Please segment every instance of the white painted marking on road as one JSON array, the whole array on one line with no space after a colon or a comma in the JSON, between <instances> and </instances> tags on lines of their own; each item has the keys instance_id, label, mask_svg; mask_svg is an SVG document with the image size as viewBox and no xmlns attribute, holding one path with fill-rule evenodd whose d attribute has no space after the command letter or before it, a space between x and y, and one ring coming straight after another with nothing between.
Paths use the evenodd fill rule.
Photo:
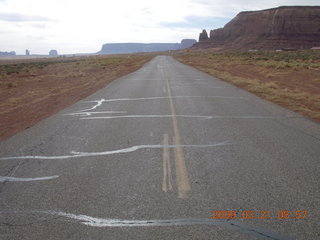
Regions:
<instances>
[{"instance_id":1,"label":"white painted marking on road","mask_svg":"<svg viewBox=\"0 0 320 240\"><path fill-rule=\"evenodd\" d=\"M128 118L171 118L174 116L172 115L125 115L121 116L111 116L93 117L87 117L79 118L85 120L102 119L111 119ZM201 116L183 115L174 115L177 117L200 117L201 119Z\"/></svg>"},{"instance_id":2,"label":"white painted marking on road","mask_svg":"<svg viewBox=\"0 0 320 240\"><path fill-rule=\"evenodd\" d=\"M90 116L94 114L106 114L121 113L127 113L127 111L103 111L99 112L82 112L68 113L63 115L79 116Z\"/></svg>"},{"instance_id":3,"label":"white painted marking on road","mask_svg":"<svg viewBox=\"0 0 320 240\"><path fill-rule=\"evenodd\" d=\"M72 151L71 150L70 155L52 156L17 156L5 157L1 157L0 160L7 160L28 159L34 159L53 160L68 159L77 158L90 157L103 156L115 154L125 153L129 153L142 149L161 149L165 146L164 145L157 145L139 145L126 148L122 149L108 151L96 152L80 152ZM228 141L223 142L204 145L168 145L165 147L170 148L206 148L223 146L232 145L232 143Z\"/></svg>"},{"instance_id":4,"label":"white painted marking on road","mask_svg":"<svg viewBox=\"0 0 320 240\"><path fill-rule=\"evenodd\" d=\"M140 227L153 226L173 226L196 225L215 225L220 223L223 221L214 221L210 219L179 219L157 220L129 220L121 219L99 218L93 217L85 215L78 215L69 213L52 211L36 211L33 213L39 213L60 216L79 221L82 224L93 227L135 227L142 226Z\"/></svg>"},{"instance_id":5,"label":"white painted marking on road","mask_svg":"<svg viewBox=\"0 0 320 240\"><path fill-rule=\"evenodd\" d=\"M60 176L57 175L53 176L44 177L32 178L20 178L14 177L0 176L0 182L8 182L6 181L15 182L24 182L37 181L50 180L55 179L59 177Z\"/></svg>"},{"instance_id":6,"label":"white painted marking on road","mask_svg":"<svg viewBox=\"0 0 320 240\"><path fill-rule=\"evenodd\" d=\"M129 81L129 82L136 81L145 81L152 82L156 82L161 81L159 82L164 81L166 80L161 79L151 79L153 80L149 79L132 79L130 80Z\"/></svg>"},{"instance_id":7,"label":"white painted marking on road","mask_svg":"<svg viewBox=\"0 0 320 240\"><path fill-rule=\"evenodd\" d=\"M95 109L102 105L102 104L105 100L106 99L101 99L99 100L93 101L91 102L96 102L97 104L90 108L88 109L78 111L80 112L87 112Z\"/></svg>"},{"instance_id":8,"label":"white painted marking on road","mask_svg":"<svg viewBox=\"0 0 320 240\"><path fill-rule=\"evenodd\" d=\"M108 102L127 101L135 101L152 100L169 99L169 97L145 97L141 98L128 98L108 99L103 99L91 101L87 101L96 103L95 105L88 109L80 110L79 111L74 113L64 114L65 115L80 115L91 116L91 114L99 114L104 112L89 112L101 106L103 103ZM171 97L171 99L190 98L188 99L192 98L211 99L209 98L216 99L228 99L232 100L233 99L238 100L245 99L247 98L239 97L217 96L173 96L175 97ZM105 113L125 113L127 112L119 111L105 111Z\"/></svg>"},{"instance_id":9,"label":"white painted marking on road","mask_svg":"<svg viewBox=\"0 0 320 240\"><path fill-rule=\"evenodd\" d=\"M171 84L171 88L184 87L199 87L199 84ZM223 87L211 86L207 86L206 84L205 88L220 89L225 89L228 87ZM200 85L203 86L203 85L204 84Z\"/></svg>"},{"instance_id":10,"label":"white painted marking on road","mask_svg":"<svg viewBox=\"0 0 320 240\"><path fill-rule=\"evenodd\" d=\"M127 98L109 99L104 99L93 101L94 102L98 102L100 103L92 107L94 109L99 106L101 106L102 103L107 102L126 101L131 101L148 100L152 100L165 99L169 99L169 97L142 97L140 98ZM238 100L243 99L247 99L243 97L237 97L219 96L172 96L172 99L185 98L208 98L227 99L234 99ZM91 111L89 110L81 110L84 111Z\"/></svg>"},{"instance_id":11,"label":"white painted marking on road","mask_svg":"<svg viewBox=\"0 0 320 240\"><path fill-rule=\"evenodd\" d=\"M117 219L105 218L101 218L80 214L76 214L68 213L60 211L1 211L0 213L1 215L8 214L29 214L31 215L38 214L62 217L73 220L77 222L86 226L103 228L110 227L165 227L180 226L203 225L218 226L226 229L240 232L240 233L252 235L259 238L269 240L271 239L276 240L294 240L286 236L271 232L271 231L256 227L253 225L248 225L242 222L234 220L215 220L208 218L195 218L169 219L165 219L137 220ZM48 219L51 220L56 220L60 218L56 218L54 219Z\"/></svg>"},{"instance_id":12,"label":"white painted marking on road","mask_svg":"<svg viewBox=\"0 0 320 240\"><path fill-rule=\"evenodd\" d=\"M192 115L124 115L120 116L111 116L91 117L84 117L79 119L85 120L104 119L111 119L130 118L170 118L174 117L181 118L198 118L206 120L207 119L277 119L276 117L266 116L210 116Z\"/></svg>"}]
</instances>

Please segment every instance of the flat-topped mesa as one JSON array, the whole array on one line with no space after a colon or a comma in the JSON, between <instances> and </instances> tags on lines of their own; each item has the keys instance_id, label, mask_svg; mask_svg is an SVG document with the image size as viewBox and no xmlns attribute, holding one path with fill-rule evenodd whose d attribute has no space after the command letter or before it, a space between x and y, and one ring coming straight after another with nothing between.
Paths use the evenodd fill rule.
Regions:
<instances>
[{"instance_id":1,"label":"flat-topped mesa","mask_svg":"<svg viewBox=\"0 0 320 240\"><path fill-rule=\"evenodd\" d=\"M103 45L101 51L98 52L98 54L117 54L128 53L149 52L158 52L165 51L178 50L188 48L193 46L197 41L194 39L184 39L179 43L108 43Z\"/></svg>"},{"instance_id":2,"label":"flat-topped mesa","mask_svg":"<svg viewBox=\"0 0 320 240\"><path fill-rule=\"evenodd\" d=\"M204 48L208 47L213 48L219 48L222 50L239 50L260 49L271 50L284 48L301 49L309 49L316 46L320 46L320 6L292 6L288 7L282 7L258 11L241 12L233 19L222 28L211 30L208 40L201 38L195 47Z\"/></svg>"},{"instance_id":3,"label":"flat-topped mesa","mask_svg":"<svg viewBox=\"0 0 320 240\"><path fill-rule=\"evenodd\" d=\"M180 48L182 49L189 48L193 46L197 41L194 39L183 39L182 41L181 39Z\"/></svg>"}]
</instances>

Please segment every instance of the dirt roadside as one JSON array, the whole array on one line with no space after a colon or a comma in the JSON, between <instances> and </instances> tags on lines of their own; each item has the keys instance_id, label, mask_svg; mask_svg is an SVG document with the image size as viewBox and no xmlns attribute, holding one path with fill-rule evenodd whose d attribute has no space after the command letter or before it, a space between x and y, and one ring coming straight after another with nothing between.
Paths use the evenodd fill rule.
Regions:
<instances>
[{"instance_id":1,"label":"dirt roadside","mask_svg":"<svg viewBox=\"0 0 320 240\"><path fill-rule=\"evenodd\" d=\"M138 69L144 64L153 58L153 56L143 55L120 55L116 56L99 56L83 57L63 58L45 59L15 60L0 61L0 142L22 130L31 127L39 121L80 100L92 94L98 90L104 87L113 80L125 75Z\"/></svg>"}]
</instances>

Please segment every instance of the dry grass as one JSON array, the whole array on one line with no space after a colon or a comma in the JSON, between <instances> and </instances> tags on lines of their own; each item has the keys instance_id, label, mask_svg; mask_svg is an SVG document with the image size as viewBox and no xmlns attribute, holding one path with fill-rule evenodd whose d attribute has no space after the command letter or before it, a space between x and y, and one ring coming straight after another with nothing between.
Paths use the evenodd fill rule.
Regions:
<instances>
[{"instance_id":1,"label":"dry grass","mask_svg":"<svg viewBox=\"0 0 320 240\"><path fill-rule=\"evenodd\" d=\"M207 73L245 89L259 96L277 104L304 115L316 121L320 122L320 51L275 52L237 53L202 53L189 51L175 56L179 61L197 68Z\"/></svg>"}]
</instances>

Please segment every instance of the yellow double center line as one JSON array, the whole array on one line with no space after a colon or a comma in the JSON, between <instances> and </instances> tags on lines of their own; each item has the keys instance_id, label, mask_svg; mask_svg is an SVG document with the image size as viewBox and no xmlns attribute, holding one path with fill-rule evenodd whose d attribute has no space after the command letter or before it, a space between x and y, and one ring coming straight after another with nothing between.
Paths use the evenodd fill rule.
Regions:
<instances>
[{"instance_id":1,"label":"yellow double center line","mask_svg":"<svg viewBox=\"0 0 320 240\"><path fill-rule=\"evenodd\" d=\"M181 138L177 122L176 114L174 106L170 87L169 82L169 78L166 72L166 85L169 101L172 118L173 129L174 133L173 139L173 143L176 147L174 149L175 166L177 182L178 194L178 198L187 198L187 194L191 189L188 176L183 150L181 146ZM168 177L169 172L171 172L170 168L169 153L168 147L169 143L168 135L166 133L164 136L164 152L163 157L165 170L164 171L164 178L167 183L165 188L163 188L165 192L170 189L171 183L171 177ZM166 166L165 164L166 161Z\"/></svg>"}]
</instances>

